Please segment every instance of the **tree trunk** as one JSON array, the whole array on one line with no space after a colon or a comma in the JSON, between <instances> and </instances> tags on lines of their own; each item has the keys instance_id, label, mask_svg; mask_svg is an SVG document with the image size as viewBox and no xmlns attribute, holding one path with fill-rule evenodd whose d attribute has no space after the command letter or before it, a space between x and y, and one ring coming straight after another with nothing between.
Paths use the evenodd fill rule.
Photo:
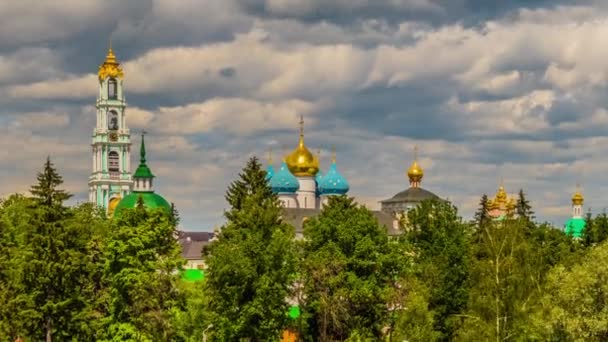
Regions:
<instances>
[{"instance_id":1,"label":"tree trunk","mask_svg":"<svg viewBox=\"0 0 608 342\"><path fill-rule=\"evenodd\" d=\"M50 318L47 318L46 324L46 342L52 342L52 322Z\"/></svg>"}]
</instances>

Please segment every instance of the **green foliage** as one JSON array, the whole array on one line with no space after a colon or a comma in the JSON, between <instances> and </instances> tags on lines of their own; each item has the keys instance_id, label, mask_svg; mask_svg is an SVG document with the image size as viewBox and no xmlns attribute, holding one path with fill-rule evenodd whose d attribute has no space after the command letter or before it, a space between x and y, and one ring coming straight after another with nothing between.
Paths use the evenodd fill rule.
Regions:
<instances>
[{"instance_id":1,"label":"green foliage","mask_svg":"<svg viewBox=\"0 0 608 342\"><path fill-rule=\"evenodd\" d=\"M269 188L264 178L264 172L256 158L251 158L238 179L231 184L226 196L231 208L226 214L228 221L218 235L218 240L213 243L207 251L208 276L205 282L205 292L209 298L207 305L214 327L210 332L215 340L234 341L245 338L254 341L266 341L278 338L282 329L288 325L287 313L289 306L286 300L290 295L294 279L296 257L294 245L294 232L292 227L281 222L279 204L276 196Z\"/></svg>"},{"instance_id":2,"label":"green foliage","mask_svg":"<svg viewBox=\"0 0 608 342\"><path fill-rule=\"evenodd\" d=\"M456 315L460 314L467 304L469 293L469 269L470 265L469 254L469 238L472 232L471 227L463 222L453 205L444 201L431 200L423 202L416 208L408 212L408 220L409 224L406 228L406 239L411 242L415 249L419 266L419 279L430 289L429 308L434 316L435 330L441 333L440 340L446 340L451 339L457 327L458 319Z\"/></svg>"},{"instance_id":3,"label":"green foliage","mask_svg":"<svg viewBox=\"0 0 608 342\"><path fill-rule=\"evenodd\" d=\"M104 341L114 338L112 331L122 334L126 331L135 331L140 338L157 341L164 340L174 340L177 333L172 320L172 312L182 305L183 299L177 289L177 284L180 280L178 271L184 263L180 255L180 248L175 237L175 227L170 214L162 210L147 211L136 208L124 210L120 217L112 222L111 229L104 252L104 279L108 288L108 312L105 322L111 335L106 335Z\"/></svg>"},{"instance_id":4,"label":"green foliage","mask_svg":"<svg viewBox=\"0 0 608 342\"><path fill-rule=\"evenodd\" d=\"M603 242L608 239L608 216L605 212L598 215L592 219L587 219L587 224L585 230L583 234L583 240L588 246L592 246Z\"/></svg>"},{"instance_id":5,"label":"green foliage","mask_svg":"<svg viewBox=\"0 0 608 342\"><path fill-rule=\"evenodd\" d=\"M14 196L4 202L0 213L2 229L0 233L0 311L0 335L14 338L18 336L33 340L55 339L62 340L69 338L88 340L93 338L95 329L93 297L95 280L99 264L90 264L89 257L93 254L90 242L97 233L101 219L90 205L85 205L71 209L61 207L59 202L47 206L47 202L18 196ZM48 198L59 198L52 195Z\"/></svg>"},{"instance_id":6,"label":"green foliage","mask_svg":"<svg viewBox=\"0 0 608 342\"><path fill-rule=\"evenodd\" d=\"M474 215L474 221L476 226L478 230L482 227L491 222L491 218L489 215L489 202L487 194L483 194L480 200L478 209Z\"/></svg>"},{"instance_id":7,"label":"green foliage","mask_svg":"<svg viewBox=\"0 0 608 342\"><path fill-rule=\"evenodd\" d=\"M542 307L533 318L542 338L546 340L591 341L608 341L608 311L605 306L608 301L608 262L608 243L603 243L592 249L589 254L578 263L571 267L560 265L556 266L549 274L542 301Z\"/></svg>"},{"instance_id":8,"label":"green foliage","mask_svg":"<svg viewBox=\"0 0 608 342\"><path fill-rule=\"evenodd\" d=\"M63 183L63 180L54 167L49 157L47 157L43 171L38 173L37 178L38 183L31 187L30 191L34 198L44 205L50 207L55 205L60 206L62 205L64 201L72 197L72 195L65 191L57 188Z\"/></svg>"},{"instance_id":9,"label":"green foliage","mask_svg":"<svg viewBox=\"0 0 608 342\"><path fill-rule=\"evenodd\" d=\"M516 216L529 222L534 220L534 213L528 199L526 197L523 189L519 189L518 196L516 204Z\"/></svg>"},{"instance_id":10,"label":"green foliage","mask_svg":"<svg viewBox=\"0 0 608 342\"><path fill-rule=\"evenodd\" d=\"M310 335L321 341L378 339L382 336L382 330L389 322L388 297L392 290L395 280L399 279L405 265L404 257L393 252L393 247L389 242L385 227L380 227L370 211L363 207L356 205L353 200L343 197L332 197L319 215L307 221L304 229L303 252L303 273L305 305L304 310L309 318Z\"/></svg>"}]
</instances>

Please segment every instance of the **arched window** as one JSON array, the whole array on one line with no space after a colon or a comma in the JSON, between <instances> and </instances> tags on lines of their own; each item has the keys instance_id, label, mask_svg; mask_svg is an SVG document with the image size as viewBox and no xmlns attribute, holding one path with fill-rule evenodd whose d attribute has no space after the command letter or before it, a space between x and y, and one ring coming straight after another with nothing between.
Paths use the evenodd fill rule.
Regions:
<instances>
[{"instance_id":1,"label":"arched window","mask_svg":"<svg viewBox=\"0 0 608 342\"><path fill-rule=\"evenodd\" d=\"M110 110L108 113L108 129L111 130L118 130L119 126L118 119L118 113L114 110Z\"/></svg>"},{"instance_id":2,"label":"arched window","mask_svg":"<svg viewBox=\"0 0 608 342\"><path fill-rule=\"evenodd\" d=\"M108 155L108 168L109 172L119 172L119 156L118 152L114 151L110 151Z\"/></svg>"},{"instance_id":3,"label":"arched window","mask_svg":"<svg viewBox=\"0 0 608 342\"><path fill-rule=\"evenodd\" d=\"M112 78L111 77L108 81L108 98L111 99L117 99L117 83L116 79Z\"/></svg>"}]
</instances>

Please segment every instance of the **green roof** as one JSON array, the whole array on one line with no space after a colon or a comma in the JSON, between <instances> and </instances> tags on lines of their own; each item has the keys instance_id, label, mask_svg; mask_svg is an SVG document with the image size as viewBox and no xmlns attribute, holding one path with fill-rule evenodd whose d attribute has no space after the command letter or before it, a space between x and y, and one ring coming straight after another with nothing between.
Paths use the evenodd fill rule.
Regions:
<instances>
[{"instance_id":1,"label":"green roof","mask_svg":"<svg viewBox=\"0 0 608 342\"><path fill-rule=\"evenodd\" d=\"M138 192L134 191L128 195L123 198L118 204L114 211L114 215L119 215L122 210L129 208L136 208L138 199L141 195L145 209L152 209L161 208L165 209L169 213L171 213L172 209L170 204L161 196L153 192Z\"/></svg>"},{"instance_id":2,"label":"green roof","mask_svg":"<svg viewBox=\"0 0 608 342\"><path fill-rule=\"evenodd\" d=\"M186 269L182 271L182 278L183 280L193 282L200 281L205 279L205 274L203 270L195 269Z\"/></svg>"},{"instance_id":3,"label":"green roof","mask_svg":"<svg viewBox=\"0 0 608 342\"><path fill-rule=\"evenodd\" d=\"M571 236L575 238L582 238L584 230L585 230L586 223L584 219L582 218L571 218L566 222L564 227L564 231L566 235Z\"/></svg>"},{"instance_id":4,"label":"green roof","mask_svg":"<svg viewBox=\"0 0 608 342\"><path fill-rule=\"evenodd\" d=\"M153 178L154 176L149 168L146 163L146 155L145 144L144 135L142 132L142 137L140 149L140 163L134 175L132 176L135 178Z\"/></svg>"}]
</instances>

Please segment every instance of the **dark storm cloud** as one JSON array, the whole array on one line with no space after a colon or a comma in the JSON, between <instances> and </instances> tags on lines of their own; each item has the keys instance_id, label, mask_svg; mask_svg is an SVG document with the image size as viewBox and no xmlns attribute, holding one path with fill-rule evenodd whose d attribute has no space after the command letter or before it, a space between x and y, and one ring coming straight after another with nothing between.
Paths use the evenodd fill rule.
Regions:
<instances>
[{"instance_id":1,"label":"dark storm cloud","mask_svg":"<svg viewBox=\"0 0 608 342\"><path fill-rule=\"evenodd\" d=\"M334 1L312 0L238 0L244 9L253 15L271 18L291 18L310 22L323 21L329 21L344 25L348 25L359 20L376 19L394 23L405 21L421 21L438 26L450 23L460 22L467 26L476 26L484 21L502 17L507 14L522 8L527 8L531 9L551 7L569 3L568 1L552 0L523 0L501 1L473 0L402 0L398 1L382 0L342 0ZM576 4L581 5L588 1L582 1Z\"/></svg>"}]
</instances>

